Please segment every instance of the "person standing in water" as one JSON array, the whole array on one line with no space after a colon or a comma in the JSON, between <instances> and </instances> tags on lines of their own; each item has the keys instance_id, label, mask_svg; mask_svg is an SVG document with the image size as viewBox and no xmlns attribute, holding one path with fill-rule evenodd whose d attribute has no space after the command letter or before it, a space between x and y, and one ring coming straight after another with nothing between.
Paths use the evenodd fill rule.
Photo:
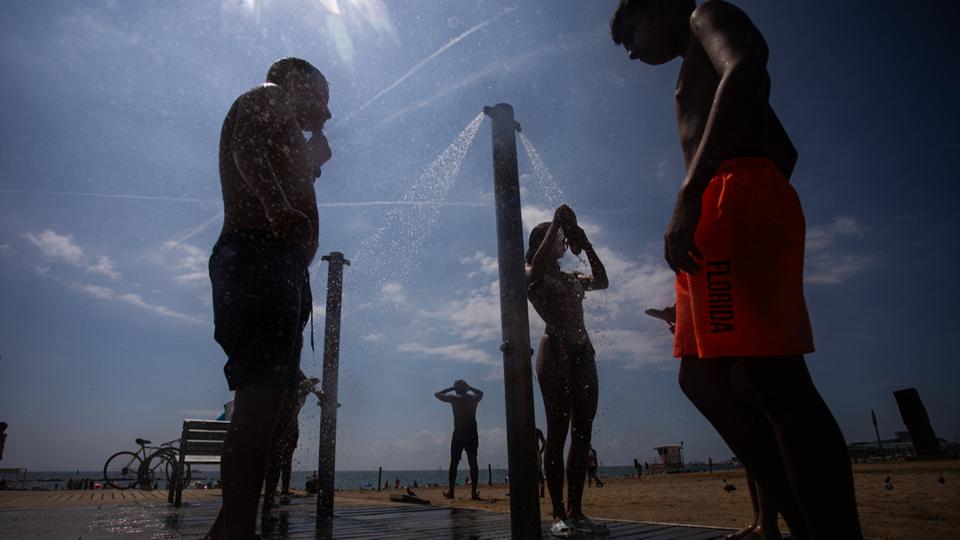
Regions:
<instances>
[{"instance_id":1,"label":"person standing in water","mask_svg":"<svg viewBox=\"0 0 960 540\"><path fill-rule=\"evenodd\" d=\"M769 52L763 36L744 12L727 1L709 0L698 7L694 0L621 0L610 22L612 40L626 49L630 57L655 66L682 57L674 102L686 171L664 239L665 259L676 274L676 319L674 355L681 358L680 387L765 489L769 489L795 537L862 539L850 463L843 435L811 379L803 355L814 351L812 333L803 293L804 217L798 196L789 182L798 154L769 101L771 82L767 67ZM738 393L752 396L750 402L729 398Z\"/></svg>"},{"instance_id":2,"label":"person standing in water","mask_svg":"<svg viewBox=\"0 0 960 540\"><path fill-rule=\"evenodd\" d=\"M545 333L540 340L536 361L536 373L544 402L547 424L547 438L544 464L555 521L551 527L551 534L563 537L578 534L606 534L606 528L586 517L582 510L582 496L591 443L592 425L598 406L598 380L594 350L585 327L582 303L586 291L607 289L608 281L605 269L583 230L577 225L576 216L570 207L562 205L556 209L552 221L539 224L531 230L526 257L526 270L529 301L546 324ZM561 272L559 261L568 247L576 254L586 252L592 274ZM568 431L572 438L566 465L568 502L565 507L563 493L564 475L563 452Z\"/></svg>"},{"instance_id":3,"label":"person standing in water","mask_svg":"<svg viewBox=\"0 0 960 540\"><path fill-rule=\"evenodd\" d=\"M332 153L322 130L331 115L328 106L329 91L326 79L315 67L300 58L284 58L271 64L265 82L236 98L224 120L220 142L220 176L224 207L224 225L209 261L216 339L228 357L224 370L230 390L235 391L235 408L225 441L221 467L223 498L221 510L207 538L254 539L258 502L271 447L279 443L282 409L286 400L296 400L303 330L312 309L308 270L318 248L318 214L313 182ZM307 142L303 131L313 133Z\"/></svg>"},{"instance_id":4,"label":"person standing in water","mask_svg":"<svg viewBox=\"0 0 960 540\"><path fill-rule=\"evenodd\" d=\"M471 499L479 501L478 483L479 471L477 456L479 441L476 418L476 409L483 396L483 392L469 385L462 379L454 382L453 386L436 392L435 397L439 400L451 404L454 417L454 431L452 437L450 463L448 474L448 490L443 493L444 497L454 499L458 466L463 452L466 451L470 471Z\"/></svg>"}]
</instances>

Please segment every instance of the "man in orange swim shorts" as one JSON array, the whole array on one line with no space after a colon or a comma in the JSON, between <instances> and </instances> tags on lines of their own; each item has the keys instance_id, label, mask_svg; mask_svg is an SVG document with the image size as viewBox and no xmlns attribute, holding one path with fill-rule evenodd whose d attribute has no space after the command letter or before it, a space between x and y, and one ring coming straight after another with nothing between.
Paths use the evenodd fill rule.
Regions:
<instances>
[{"instance_id":1,"label":"man in orange swim shorts","mask_svg":"<svg viewBox=\"0 0 960 540\"><path fill-rule=\"evenodd\" d=\"M611 20L611 37L628 51L630 57L655 66L682 57L675 97L678 126L687 171L665 237L665 258L676 274L675 355L681 358L680 385L687 396L711 423L765 491L772 494L795 538L862 538L846 446L840 429L812 382L802 355L813 351L812 335L803 295L804 216L797 196L789 182L798 154L769 103L770 81L766 66L768 51L763 37L744 12L723 0L710 0L697 7L694 0L622 0Z\"/></svg>"}]
</instances>

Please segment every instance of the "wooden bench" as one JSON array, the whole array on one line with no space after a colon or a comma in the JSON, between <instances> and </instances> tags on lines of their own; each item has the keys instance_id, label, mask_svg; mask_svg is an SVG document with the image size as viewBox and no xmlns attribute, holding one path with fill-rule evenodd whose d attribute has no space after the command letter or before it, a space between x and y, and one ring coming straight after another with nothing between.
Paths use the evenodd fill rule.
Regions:
<instances>
[{"instance_id":1,"label":"wooden bench","mask_svg":"<svg viewBox=\"0 0 960 540\"><path fill-rule=\"evenodd\" d=\"M187 465L195 464L212 465L220 463L224 442L230 422L226 421L186 419L183 423L182 435L180 440L179 457L173 480L170 484L170 489L167 501L173 503L176 508L181 506L184 472Z\"/></svg>"}]
</instances>

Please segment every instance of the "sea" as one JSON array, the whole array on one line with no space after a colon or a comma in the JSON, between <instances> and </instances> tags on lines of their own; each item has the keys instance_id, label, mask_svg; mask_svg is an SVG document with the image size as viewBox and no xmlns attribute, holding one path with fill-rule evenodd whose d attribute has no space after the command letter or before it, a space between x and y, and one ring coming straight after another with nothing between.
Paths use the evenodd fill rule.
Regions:
<instances>
[{"instance_id":1,"label":"sea","mask_svg":"<svg viewBox=\"0 0 960 540\"><path fill-rule=\"evenodd\" d=\"M335 488L339 490L372 490L377 488L378 478L381 485L386 481L392 488L398 479L402 487L442 485L447 485L447 469L417 470L385 470L375 470L353 471L337 471L335 477ZM36 471L28 470L24 474L0 473L0 479L6 480L8 489L39 490L64 490L67 480L90 479L94 484L103 482L103 471L84 470L62 471ZM219 479L219 470L215 467L196 467L192 469L192 479L194 483L216 483ZM631 465L626 466L600 466L598 473L602 478L621 477L631 477L636 475L636 469ZM506 483L507 469L481 469L479 478L481 485ZM303 489L306 481L313 471L293 471L291 479L291 488ZM706 470L706 464L688 464L684 472L694 472ZM468 469L460 469L458 476L458 484L462 485L470 475ZM714 471L732 467L727 463L714 463Z\"/></svg>"}]
</instances>

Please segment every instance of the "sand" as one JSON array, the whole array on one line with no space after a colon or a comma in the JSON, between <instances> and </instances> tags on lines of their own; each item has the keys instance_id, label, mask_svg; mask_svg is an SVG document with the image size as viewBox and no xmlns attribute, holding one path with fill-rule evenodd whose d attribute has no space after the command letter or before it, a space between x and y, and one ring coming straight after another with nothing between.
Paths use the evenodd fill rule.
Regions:
<instances>
[{"instance_id":1,"label":"sand","mask_svg":"<svg viewBox=\"0 0 960 540\"><path fill-rule=\"evenodd\" d=\"M854 465L854 472L861 520L867 537L874 539L925 539L960 538L960 460ZM587 515L610 519L687 524L736 528L748 523L752 518L749 496L742 471L725 471L721 473L698 473L630 478L605 478L605 488L586 488L584 506ZM97 490L90 491L30 492L0 491L0 510L35 508L121 505L150 503L165 504L166 492L162 490L153 492ZM441 496L441 488L416 488L416 493L434 504L506 512L510 511L506 486L481 484L481 496L488 500L480 502L469 500L469 489L459 487L456 500L450 501ZM391 491L338 491L337 506L388 504ZM188 503L219 499L220 491L187 489L183 494ZM549 499L541 499L541 517L550 516ZM724 478L738 488L729 494L721 488ZM883 489L885 476L891 476L894 490ZM937 482L941 473L945 479L944 485Z\"/></svg>"},{"instance_id":2,"label":"sand","mask_svg":"<svg viewBox=\"0 0 960 540\"><path fill-rule=\"evenodd\" d=\"M867 537L875 539L911 539L960 538L960 460L854 465L854 471L860 517ZM584 508L587 515L612 519L646 521L738 528L753 520L750 501L742 470L719 473L697 473L630 478L607 478L605 487L585 489ZM509 508L506 485L489 486L481 482L481 496L488 500L483 502L469 501L469 488L460 487L453 502L442 497L440 488L419 488L414 492L435 504L507 512ZM391 492L347 492L338 492L338 500L386 502ZM541 499L541 517L547 517L550 512L549 498ZM729 493L721 489L723 478L738 488ZM894 490L883 489L883 480L890 475ZM940 485L937 480L942 473L946 482Z\"/></svg>"}]
</instances>

